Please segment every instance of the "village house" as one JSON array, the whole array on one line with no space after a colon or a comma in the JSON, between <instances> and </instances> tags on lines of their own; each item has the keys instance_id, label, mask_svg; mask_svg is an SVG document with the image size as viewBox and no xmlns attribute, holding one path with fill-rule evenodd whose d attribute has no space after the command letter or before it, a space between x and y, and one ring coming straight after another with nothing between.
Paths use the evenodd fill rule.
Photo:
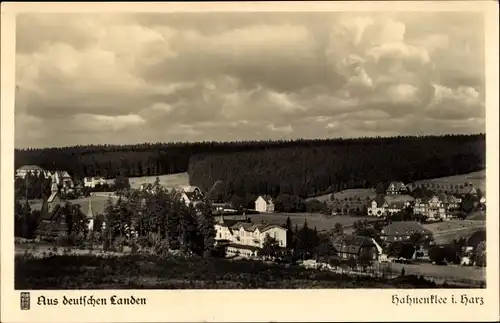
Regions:
<instances>
[{"instance_id":1,"label":"village house","mask_svg":"<svg viewBox=\"0 0 500 323\"><path fill-rule=\"evenodd\" d=\"M248 222L226 220L222 218L215 225L216 234L215 241L216 244L226 246L226 253L229 255L237 255L247 257L254 257L259 256L259 251L262 249L266 236L269 236L276 239L280 248L286 248L286 229L276 225L260 224L255 224Z\"/></svg>"},{"instance_id":2,"label":"village house","mask_svg":"<svg viewBox=\"0 0 500 323\"><path fill-rule=\"evenodd\" d=\"M395 195L381 196L376 197L372 202L370 206L367 210L368 216L383 217L392 214L400 212L406 208L409 208L414 202L414 198L409 195L405 194L399 195L393 194Z\"/></svg>"},{"instance_id":3,"label":"village house","mask_svg":"<svg viewBox=\"0 0 500 323\"><path fill-rule=\"evenodd\" d=\"M18 178L24 179L29 174L39 176L37 175L43 174L46 178L47 176L47 171L46 171L40 167L35 165L26 165L19 167L16 171L15 177Z\"/></svg>"},{"instance_id":4,"label":"village house","mask_svg":"<svg viewBox=\"0 0 500 323\"><path fill-rule=\"evenodd\" d=\"M43 201L40 217L40 222L38 227L36 231L36 234L41 237L49 237L54 238L61 234L65 234L68 228L65 217L63 213L63 209L61 200L59 196L57 183L53 182L51 188L51 195L47 199Z\"/></svg>"},{"instance_id":5,"label":"village house","mask_svg":"<svg viewBox=\"0 0 500 323\"><path fill-rule=\"evenodd\" d=\"M430 199L424 198L420 198L416 200L414 208L414 214L418 214L426 216L430 219L439 220L444 220L452 218L459 210L460 208L461 199L452 195L440 194L431 197Z\"/></svg>"},{"instance_id":6,"label":"village house","mask_svg":"<svg viewBox=\"0 0 500 323\"><path fill-rule=\"evenodd\" d=\"M461 260L461 264L464 265L473 265L473 256L474 252L480 243L486 241L486 231L483 229L476 231L473 233L467 238L465 246L463 247Z\"/></svg>"},{"instance_id":7,"label":"village house","mask_svg":"<svg viewBox=\"0 0 500 323\"><path fill-rule=\"evenodd\" d=\"M139 191L143 191L152 194L156 194L158 191L163 190L168 191L168 189L163 186L159 184L153 183L144 183L140 185L139 190Z\"/></svg>"},{"instance_id":8,"label":"village house","mask_svg":"<svg viewBox=\"0 0 500 323\"><path fill-rule=\"evenodd\" d=\"M389 206L383 196L378 196L371 202L370 206L367 210L367 212L368 216L383 217L386 215L386 210Z\"/></svg>"},{"instance_id":9,"label":"village house","mask_svg":"<svg viewBox=\"0 0 500 323\"><path fill-rule=\"evenodd\" d=\"M274 203L273 199L270 196L266 195L264 196L260 196L256 199L255 204L255 210L262 213L270 212L274 212Z\"/></svg>"},{"instance_id":10,"label":"village house","mask_svg":"<svg viewBox=\"0 0 500 323\"><path fill-rule=\"evenodd\" d=\"M201 202L203 198L203 193L202 193L200 188L196 186L185 186L180 188L180 192L179 190L178 192L180 200L184 202L187 206L191 204L195 205Z\"/></svg>"},{"instance_id":11,"label":"village house","mask_svg":"<svg viewBox=\"0 0 500 323\"><path fill-rule=\"evenodd\" d=\"M467 238L466 245L463 250L467 253L467 252L471 252L476 249L479 244L484 241L486 241L486 230L483 229L476 231L473 233Z\"/></svg>"},{"instance_id":12,"label":"village house","mask_svg":"<svg viewBox=\"0 0 500 323\"><path fill-rule=\"evenodd\" d=\"M477 191L471 184L470 186L466 186L462 188L459 192L460 195L468 195L477 196Z\"/></svg>"},{"instance_id":13,"label":"village house","mask_svg":"<svg viewBox=\"0 0 500 323\"><path fill-rule=\"evenodd\" d=\"M409 202L399 201L395 201L391 203L386 207L386 209L387 213L391 215L400 212L404 209L409 206Z\"/></svg>"},{"instance_id":14,"label":"village house","mask_svg":"<svg viewBox=\"0 0 500 323\"><path fill-rule=\"evenodd\" d=\"M94 228L94 223L95 217L93 213L92 206L92 199L90 196L89 201L88 209L87 211L86 218L88 222L87 223L87 227L90 233Z\"/></svg>"},{"instance_id":15,"label":"village house","mask_svg":"<svg viewBox=\"0 0 500 323\"><path fill-rule=\"evenodd\" d=\"M106 180L102 177L85 177L84 180L84 186L90 188L94 188L98 185L102 185L106 184Z\"/></svg>"},{"instance_id":16,"label":"village house","mask_svg":"<svg viewBox=\"0 0 500 323\"><path fill-rule=\"evenodd\" d=\"M419 223L415 221L397 221L391 223L383 228L380 234L381 240L387 243L390 243L398 241L407 241L411 239L412 235L417 234L421 235L422 239L428 239L433 240L433 236L431 231L426 228Z\"/></svg>"},{"instance_id":17,"label":"village house","mask_svg":"<svg viewBox=\"0 0 500 323\"><path fill-rule=\"evenodd\" d=\"M408 191L404 183L402 182L391 182L388 187L386 191L386 194L389 195L393 195L406 194Z\"/></svg>"},{"instance_id":18,"label":"village house","mask_svg":"<svg viewBox=\"0 0 500 323\"><path fill-rule=\"evenodd\" d=\"M382 249L376 243L373 238L365 237L361 236L347 235L343 235L338 237L332 242L333 246L336 251L339 258L344 259L348 259L353 258L357 260L361 259L370 260L377 260L380 254Z\"/></svg>"},{"instance_id":19,"label":"village house","mask_svg":"<svg viewBox=\"0 0 500 323\"><path fill-rule=\"evenodd\" d=\"M63 171L57 170L50 173L50 176L52 179L54 181L60 186L65 189L69 189L74 187L74 185L73 181L71 177L67 171Z\"/></svg>"}]
</instances>

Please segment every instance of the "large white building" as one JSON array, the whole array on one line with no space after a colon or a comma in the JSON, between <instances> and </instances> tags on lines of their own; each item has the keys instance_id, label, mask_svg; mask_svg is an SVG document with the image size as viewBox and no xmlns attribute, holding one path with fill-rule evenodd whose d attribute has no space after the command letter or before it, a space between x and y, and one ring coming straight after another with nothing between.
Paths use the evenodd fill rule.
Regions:
<instances>
[{"instance_id":1,"label":"large white building","mask_svg":"<svg viewBox=\"0 0 500 323\"><path fill-rule=\"evenodd\" d=\"M415 214L419 214L427 216L429 219L438 220L442 220L449 219L456 215L460 209L460 204L462 200L452 195L441 194L433 196L429 199L417 199L415 204L414 211Z\"/></svg>"},{"instance_id":2,"label":"large white building","mask_svg":"<svg viewBox=\"0 0 500 323\"><path fill-rule=\"evenodd\" d=\"M281 248L286 248L287 229L276 225L260 224L255 224L246 222L222 220L215 224L216 236L215 238L216 244L227 243L226 251L228 255L237 255L245 257L255 257L259 255L259 252L262 248L267 235L275 239Z\"/></svg>"},{"instance_id":3,"label":"large white building","mask_svg":"<svg viewBox=\"0 0 500 323\"><path fill-rule=\"evenodd\" d=\"M48 174L49 173L40 167L35 165L25 165L20 167L16 170L16 178L20 178L24 179L28 174L35 175L43 174L46 178Z\"/></svg>"}]
</instances>

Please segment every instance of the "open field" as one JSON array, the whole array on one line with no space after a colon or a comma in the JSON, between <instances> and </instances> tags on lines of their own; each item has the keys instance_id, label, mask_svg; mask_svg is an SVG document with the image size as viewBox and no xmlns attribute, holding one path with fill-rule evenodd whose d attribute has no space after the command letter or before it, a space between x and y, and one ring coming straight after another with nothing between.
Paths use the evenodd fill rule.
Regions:
<instances>
[{"instance_id":1,"label":"open field","mask_svg":"<svg viewBox=\"0 0 500 323\"><path fill-rule=\"evenodd\" d=\"M291 266L247 260L229 260L214 258L205 259L196 257L186 258L173 256L161 257L154 255L124 255L120 257L113 256L79 255L63 255L37 259L18 255L15 259L15 289L22 289L179 289L234 289L257 288L403 288L440 288L440 286L428 281L411 281L411 277L388 279L370 277L352 276L291 265Z\"/></svg>"},{"instance_id":2,"label":"open field","mask_svg":"<svg viewBox=\"0 0 500 323\"><path fill-rule=\"evenodd\" d=\"M158 176L154 176L132 177L129 178L131 188L138 189L141 184L148 183L154 183L157 177L159 178L160 184L164 186L169 189L173 188L179 185L189 185L189 175L186 173L177 173L175 174L164 175Z\"/></svg>"},{"instance_id":3,"label":"open field","mask_svg":"<svg viewBox=\"0 0 500 323\"><path fill-rule=\"evenodd\" d=\"M486 220L486 212L483 210L479 210L473 212L467 216L467 220L474 220L479 221L477 220L484 221Z\"/></svg>"},{"instance_id":4,"label":"open field","mask_svg":"<svg viewBox=\"0 0 500 323\"><path fill-rule=\"evenodd\" d=\"M338 216L330 216L318 214L302 213L261 213L259 214L251 214L247 216L253 221L251 222L258 223L264 221L270 224L282 225L285 224L287 218L289 216L293 226L297 225L300 229L306 219L309 227L310 228L315 228L319 231L328 231L332 229L336 223L340 223L346 228L352 226L355 221L374 220L374 218L364 217ZM243 219L243 216L225 216L226 219Z\"/></svg>"},{"instance_id":5,"label":"open field","mask_svg":"<svg viewBox=\"0 0 500 323\"><path fill-rule=\"evenodd\" d=\"M375 189L349 189L334 193L334 197L338 200L342 200L346 198L360 198L363 200L367 198L368 196L371 200L372 199L376 196ZM328 195L323 195L312 198L306 199L309 200L316 199L322 202L326 202L330 201L330 198L331 194L326 194Z\"/></svg>"},{"instance_id":6,"label":"open field","mask_svg":"<svg viewBox=\"0 0 500 323\"><path fill-rule=\"evenodd\" d=\"M459 220L452 220L448 221L425 224L424 226L433 232L436 243L441 244L449 243L453 240L463 237L467 238L476 231L481 230L486 228L485 221Z\"/></svg>"},{"instance_id":7,"label":"open field","mask_svg":"<svg viewBox=\"0 0 500 323\"><path fill-rule=\"evenodd\" d=\"M485 192L486 186L486 177L485 170L475 172L471 173L439 178L417 181L409 184L409 185L414 184L420 184L427 183L438 184L447 186L452 185L463 185L466 183L471 183L475 188L479 188L481 191Z\"/></svg>"},{"instance_id":8,"label":"open field","mask_svg":"<svg viewBox=\"0 0 500 323\"><path fill-rule=\"evenodd\" d=\"M478 267L467 267L455 265L440 266L427 263L405 264L391 263L391 269L399 273L403 267L406 275L421 275L438 283L451 282L473 281L477 283L486 282L486 268Z\"/></svg>"}]
</instances>

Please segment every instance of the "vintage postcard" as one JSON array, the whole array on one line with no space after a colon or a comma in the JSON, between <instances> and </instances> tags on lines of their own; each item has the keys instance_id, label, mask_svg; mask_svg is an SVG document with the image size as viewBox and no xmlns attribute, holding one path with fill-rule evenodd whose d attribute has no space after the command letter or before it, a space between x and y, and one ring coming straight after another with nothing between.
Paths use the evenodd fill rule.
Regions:
<instances>
[{"instance_id":1,"label":"vintage postcard","mask_svg":"<svg viewBox=\"0 0 500 323\"><path fill-rule=\"evenodd\" d=\"M494 1L451 2L357 2L2 3L1 32L1 322L94 322L385 321L495 321L499 319L498 94L498 7Z\"/></svg>"}]
</instances>

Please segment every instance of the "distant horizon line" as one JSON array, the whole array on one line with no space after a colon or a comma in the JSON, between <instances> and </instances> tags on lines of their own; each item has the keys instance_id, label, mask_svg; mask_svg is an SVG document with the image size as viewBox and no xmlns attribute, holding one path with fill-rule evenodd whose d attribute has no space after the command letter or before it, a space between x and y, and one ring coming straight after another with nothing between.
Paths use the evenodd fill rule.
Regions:
<instances>
[{"instance_id":1,"label":"distant horizon line","mask_svg":"<svg viewBox=\"0 0 500 323\"><path fill-rule=\"evenodd\" d=\"M403 135L381 136L344 137L320 138L306 138L284 139L259 139L237 140L216 140L194 141L188 141L142 142L131 144L85 144L61 146L44 147L36 148L32 147L18 148L14 148L15 151L37 150L56 149L81 148L86 147L128 147L144 145L191 145L213 143L229 144L246 143L267 142L271 143L284 142L315 141L353 140L372 139L410 138L440 137L467 136L485 136L486 132L481 132L477 133L472 133L468 134L460 133L433 134L417 135Z\"/></svg>"}]
</instances>

